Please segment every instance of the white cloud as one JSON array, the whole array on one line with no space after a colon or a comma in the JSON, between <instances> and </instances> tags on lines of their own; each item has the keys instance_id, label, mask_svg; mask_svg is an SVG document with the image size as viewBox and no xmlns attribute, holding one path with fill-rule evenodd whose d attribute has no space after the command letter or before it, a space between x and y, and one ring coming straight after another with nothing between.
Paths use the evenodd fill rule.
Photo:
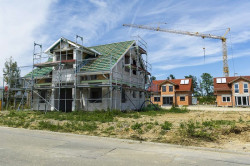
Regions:
<instances>
[{"instance_id":1,"label":"white cloud","mask_svg":"<svg viewBox=\"0 0 250 166\"><path fill-rule=\"evenodd\" d=\"M153 73L161 73L171 69L204 64L203 54L204 40L200 38L138 29L131 29L122 27L122 23L129 23L144 24L160 22L168 22L162 27L172 29L203 32L219 35L223 35L227 27L231 28L230 34L233 46L234 58L236 58L249 55L249 50L242 44L247 45L250 39L250 24L249 20L250 14L250 2L242 0L240 3L225 1L201 1L196 0L190 1L163 1L156 3L153 1L131 1L93 0L83 1L79 0L54 3L56 5L52 5L54 1L44 0L29 1L27 0L20 1L16 0L12 1L0 0L0 45L2 61L0 63L1 69L5 59L13 56L19 65L32 64L32 58L33 40L42 43L45 49L61 36L71 39L77 34L84 37L84 45L88 46L91 45L103 44L114 41L123 41L139 34L148 44L149 61L153 66ZM222 49L221 40L205 39L206 57L205 64L222 61ZM231 52L230 48L232 43L228 40L228 53L229 61Z\"/></svg>"},{"instance_id":2,"label":"white cloud","mask_svg":"<svg viewBox=\"0 0 250 166\"><path fill-rule=\"evenodd\" d=\"M106 7L107 5L108 4L104 1L100 0L90 0L90 2L98 6L102 7Z\"/></svg>"},{"instance_id":3,"label":"white cloud","mask_svg":"<svg viewBox=\"0 0 250 166\"><path fill-rule=\"evenodd\" d=\"M7 0L2 0L0 7L0 35L1 33L0 42L0 49L2 53L1 55L0 68L0 76L2 73L2 69L4 65L5 60L12 56L16 62L17 61L19 66L24 65L31 64L32 58L33 42L37 39L36 34L37 34L36 30L45 23L50 4L55 1L47 0L38 0L34 1L26 0L15 0L11 1ZM42 40L40 37L40 41L45 40L46 37L42 37Z\"/></svg>"},{"instance_id":4,"label":"white cloud","mask_svg":"<svg viewBox=\"0 0 250 166\"><path fill-rule=\"evenodd\" d=\"M240 1L242 2L223 6L216 4L222 2L209 1L209 3L198 3L194 6L195 1L190 2L182 2L178 3L168 2L154 6L148 11L142 14L140 18L147 17L146 23L152 22L156 22L155 19L159 14L164 15L168 18L170 23L164 26L162 28L181 30L186 30L192 32L202 32L220 35L224 35L226 28L231 27L231 32L227 35L228 39L228 60L231 60L231 46L230 35L232 35L232 39L234 58L236 58L249 55L249 50L242 46L243 43L248 43L250 40L250 33L249 29L250 23L249 21L250 13L249 9L250 5L249 1ZM202 38L189 37L182 35L171 34L162 32L156 32L145 30L133 30L136 33L144 31L143 36L149 44L149 57L150 61L153 65L153 72L157 73L168 70L178 68L189 66L204 65L203 54L203 50L204 44ZM205 64L213 63L221 61L222 63L222 45L220 40L209 39L205 39L206 57Z\"/></svg>"}]
</instances>

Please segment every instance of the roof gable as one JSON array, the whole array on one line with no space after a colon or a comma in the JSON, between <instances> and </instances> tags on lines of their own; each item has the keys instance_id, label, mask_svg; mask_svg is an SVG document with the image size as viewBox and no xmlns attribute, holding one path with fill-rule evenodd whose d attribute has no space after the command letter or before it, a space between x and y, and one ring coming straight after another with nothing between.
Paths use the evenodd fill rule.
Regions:
<instances>
[{"instance_id":1,"label":"roof gable","mask_svg":"<svg viewBox=\"0 0 250 166\"><path fill-rule=\"evenodd\" d=\"M214 91L231 91L231 84L241 79L245 80L249 82L250 82L250 76L236 76L234 77L220 77L214 78ZM218 78L226 78L226 83L217 83L216 80Z\"/></svg>"},{"instance_id":2,"label":"roof gable","mask_svg":"<svg viewBox=\"0 0 250 166\"><path fill-rule=\"evenodd\" d=\"M81 49L85 52L90 54L94 54L97 52L93 52L95 51L89 49L86 47L84 47L84 46L74 42L70 40L63 37L62 37L59 39L48 48L45 52L45 53L49 53L47 54L51 53L52 50L59 45L60 45L60 42L65 42L72 46L76 48Z\"/></svg>"},{"instance_id":3,"label":"roof gable","mask_svg":"<svg viewBox=\"0 0 250 166\"><path fill-rule=\"evenodd\" d=\"M173 85L178 85L176 84L170 80L166 80L164 81L160 84L158 85L160 86L165 85L163 84L169 83Z\"/></svg>"},{"instance_id":4,"label":"roof gable","mask_svg":"<svg viewBox=\"0 0 250 166\"><path fill-rule=\"evenodd\" d=\"M182 79L163 80L153 80L151 85L149 89L149 91L154 92L159 92L160 90L160 86L161 86L166 83L169 83L175 86L175 90L178 91L192 91L192 79L190 78L184 78L189 80L189 83L187 84L181 84L181 80L184 80Z\"/></svg>"},{"instance_id":5,"label":"roof gable","mask_svg":"<svg viewBox=\"0 0 250 166\"><path fill-rule=\"evenodd\" d=\"M114 66L117 61L122 57L135 42L136 41L124 41L126 42L110 43L112 44L101 45L90 47L89 47L86 49L93 51L91 52L95 52L90 49L94 49L97 52L101 54L101 55L98 56L95 61L94 61L89 64L82 67L81 70L86 71L97 71L110 70L110 58L112 54L112 66ZM33 70L33 76L36 77L43 77L49 74L53 69L53 67L44 67L42 68L37 68ZM58 43L59 42L60 43L60 39L55 42L51 47L46 50L47 51L48 51L55 47ZM23 76L27 78L32 76L32 72L31 72ZM46 62L51 62L52 60L52 58L51 58ZM72 42L72 41L65 39L68 41Z\"/></svg>"},{"instance_id":6,"label":"roof gable","mask_svg":"<svg viewBox=\"0 0 250 166\"><path fill-rule=\"evenodd\" d=\"M249 82L250 82L250 78L247 78L243 76L239 76L241 77L238 77L235 79L229 82L229 84L231 84L238 81L238 80L242 80L241 79L246 81Z\"/></svg>"}]
</instances>

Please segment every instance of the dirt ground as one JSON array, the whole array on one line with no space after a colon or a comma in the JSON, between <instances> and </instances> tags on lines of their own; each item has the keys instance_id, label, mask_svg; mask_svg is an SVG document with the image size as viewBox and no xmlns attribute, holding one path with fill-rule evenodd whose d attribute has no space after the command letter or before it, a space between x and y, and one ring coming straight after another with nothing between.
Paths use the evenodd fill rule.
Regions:
<instances>
[{"instance_id":1,"label":"dirt ground","mask_svg":"<svg viewBox=\"0 0 250 166\"><path fill-rule=\"evenodd\" d=\"M24 116L19 116L19 120L16 116L8 116L9 112L5 111L0 112L0 125L6 125L12 127L21 127L31 129L48 130L62 132L70 132L78 134L94 135L98 136L119 138L126 139L133 139L143 141L167 143L192 146L215 148L225 149L233 151L239 151L250 152L250 111L199 111L192 110L181 113L164 112L154 115L147 113L139 112L135 112L131 114L128 113L124 115L132 115L130 116L114 116L114 120L102 122L94 120L89 122L83 120L79 121L67 119L61 120L52 116L48 116L45 118L38 114L31 112ZM198 136L183 135L181 131L181 125L186 124L191 121L195 123L199 123L202 127L197 129L204 132L198 132ZM221 124L213 126L203 126L203 122L207 122L210 123L215 121L221 123L231 123L229 124ZM162 129L166 121L171 124L170 129ZM81 128L85 123L87 126L96 125L95 129L87 128ZM40 126L39 121L46 121L46 126ZM73 123L76 128L75 130L71 130ZM69 114L59 114L60 117L62 115L67 117ZM211 139L210 133L212 133L215 139ZM13 123L8 123L16 121L14 126ZM17 123L20 126L15 126ZM78 114L73 116L79 116ZM67 123L71 123L68 126Z\"/></svg>"},{"instance_id":2,"label":"dirt ground","mask_svg":"<svg viewBox=\"0 0 250 166\"><path fill-rule=\"evenodd\" d=\"M187 107L189 110L204 111L242 111L240 112L250 111L250 107L217 107L214 105L191 105ZM164 106L163 108L164 108L168 109L172 107L168 106Z\"/></svg>"},{"instance_id":3,"label":"dirt ground","mask_svg":"<svg viewBox=\"0 0 250 166\"><path fill-rule=\"evenodd\" d=\"M204 147L225 149L235 151L241 151L250 152L250 112L230 111L225 112L207 111L190 111L189 113L185 113L181 114L171 113L155 116L154 117L148 116L144 116L138 119L118 118L117 122L107 123L101 124L101 127L97 135L104 136L115 137L129 139L133 138L134 135L139 135L137 133L129 128L128 132L123 131L124 126L137 122L147 124L158 122L157 123L161 124L167 121L171 122L173 124L173 128L169 131L164 134L159 134L160 130L161 130L160 126L156 126L151 130L148 131L144 128L147 132L140 134L141 139L145 141L153 141L158 142L179 144ZM207 141L195 139L184 139L176 136L179 126L181 122L187 122L190 120L194 120L200 122L210 120L222 120L237 121L235 122L242 121L247 122L247 125L242 125L238 124L239 128L240 127L245 129L241 132L236 134L232 133L224 135L219 135L219 139L215 141ZM115 129L109 133L105 133L101 132L113 125Z\"/></svg>"}]
</instances>

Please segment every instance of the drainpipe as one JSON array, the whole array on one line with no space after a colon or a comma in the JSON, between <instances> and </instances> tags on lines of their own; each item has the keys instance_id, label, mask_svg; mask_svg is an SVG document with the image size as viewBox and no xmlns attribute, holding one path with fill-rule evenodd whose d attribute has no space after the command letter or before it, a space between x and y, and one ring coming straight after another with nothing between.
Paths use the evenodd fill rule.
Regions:
<instances>
[{"instance_id":1,"label":"drainpipe","mask_svg":"<svg viewBox=\"0 0 250 166\"><path fill-rule=\"evenodd\" d=\"M233 94L231 92L231 97L232 107L236 107L234 105L234 103L233 100L234 102L233 98Z\"/></svg>"},{"instance_id":2,"label":"drainpipe","mask_svg":"<svg viewBox=\"0 0 250 166\"><path fill-rule=\"evenodd\" d=\"M174 105L176 108L176 89L174 92Z\"/></svg>"}]
</instances>

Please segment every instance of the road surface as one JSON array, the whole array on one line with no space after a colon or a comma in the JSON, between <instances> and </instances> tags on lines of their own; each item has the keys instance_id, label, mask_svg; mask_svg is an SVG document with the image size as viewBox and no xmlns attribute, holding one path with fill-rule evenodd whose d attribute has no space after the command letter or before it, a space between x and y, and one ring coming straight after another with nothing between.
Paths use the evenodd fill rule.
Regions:
<instances>
[{"instance_id":1,"label":"road surface","mask_svg":"<svg viewBox=\"0 0 250 166\"><path fill-rule=\"evenodd\" d=\"M190 148L166 144L150 143L127 140L123 140L107 138L61 133L50 132L46 131L41 131L0 127L0 166L11 165L23 165L27 166L42 165L64 166L73 165L82 165L86 166L91 165L102 165L115 166L124 165L133 166L140 165L144 166L161 165L167 166L184 165L200 165L204 166L209 165L215 166L220 165L220 166L241 165L241 166L250 165L250 153L238 153L226 151L214 150L199 148Z\"/></svg>"}]
</instances>

